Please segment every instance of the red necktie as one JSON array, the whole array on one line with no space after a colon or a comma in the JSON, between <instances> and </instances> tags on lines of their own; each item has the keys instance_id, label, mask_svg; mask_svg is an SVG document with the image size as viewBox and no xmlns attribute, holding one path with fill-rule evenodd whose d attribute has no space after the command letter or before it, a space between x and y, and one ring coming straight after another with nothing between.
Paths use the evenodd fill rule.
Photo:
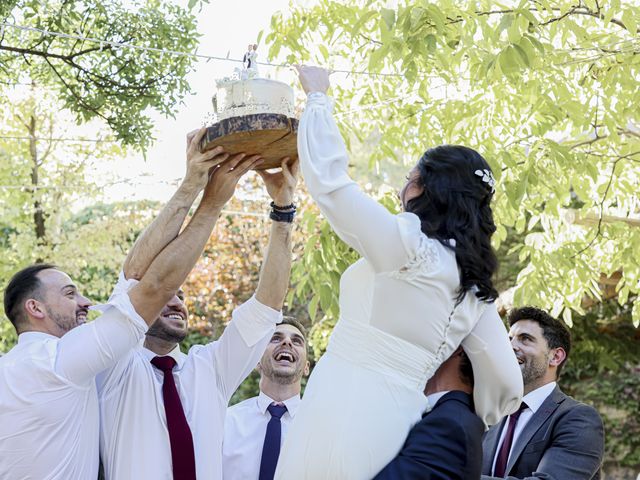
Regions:
<instances>
[{"instance_id":1,"label":"red necktie","mask_svg":"<svg viewBox=\"0 0 640 480\"><path fill-rule=\"evenodd\" d=\"M494 472L494 476L499 477L504 477L513 440L514 433L517 422L523 410L527 408L527 406L523 401L518 410L509 416L509 421L506 433L496 460Z\"/></svg>"},{"instance_id":2,"label":"red necktie","mask_svg":"<svg viewBox=\"0 0 640 480\"><path fill-rule=\"evenodd\" d=\"M156 356L150 361L153 365L162 371L164 375L163 388L163 397L170 442L171 450L173 476L174 480L196 480L194 449L192 435L184 413L172 373L173 368L177 362L170 356Z\"/></svg>"}]
</instances>

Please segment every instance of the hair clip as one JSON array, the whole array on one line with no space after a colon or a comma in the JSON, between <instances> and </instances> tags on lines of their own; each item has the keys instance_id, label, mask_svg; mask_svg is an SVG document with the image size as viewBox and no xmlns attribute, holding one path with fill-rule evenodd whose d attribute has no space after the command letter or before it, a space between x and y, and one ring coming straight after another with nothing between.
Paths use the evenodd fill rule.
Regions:
<instances>
[{"instance_id":1,"label":"hair clip","mask_svg":"<svg viewBox=\"0 0 640 480\"><path fill-rule=\"evenodd\" d=\"M490 186L492 194L493 193L495 193L495 180L491 171L487 169L481 170L479 169L474 172L477 176L481 177L482 181Z\"/></svg>"}]
</instances>

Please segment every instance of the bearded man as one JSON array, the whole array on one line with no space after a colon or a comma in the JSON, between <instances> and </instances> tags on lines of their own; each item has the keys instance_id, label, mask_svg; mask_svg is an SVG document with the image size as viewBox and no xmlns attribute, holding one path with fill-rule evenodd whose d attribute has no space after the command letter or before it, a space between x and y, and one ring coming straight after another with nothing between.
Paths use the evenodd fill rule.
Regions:
<instances>
[{"instance_id":1,"label":"bearded man","mask_svg":"<svg viewBox=\"0 0 640 480\"><path fill-rule=\"evenodd\" d=\"M293 420L300 402L301 379L309 374L309 363L307 359L307 349L305 328L293 317L284 317L283 322L278 325L257 367L260 373L259 396L250 398L229 408L227 414L223 447L223 479L228 480L247 480L252 479L271 480L274 474L280 450L289 425Z\"/></svg>"},{"instance_id":2,"label":"bearded man","mask_svg":"<svg viewBox=\"0 0 640 480\"><path fill-rule=\"evenodd\" d=\"M291 234L294 216L293 195L297 182L298 162L284 158L279 172L260 172L272 201L270 234L255 294L233 311L231 318L220 338L205 345L193 345L187 354L182 352L179 344L188 334L188 313L181 290L165 304L153 328L148 329L144 342L112 367L101 373L97 378L100 407L100 453L106 480L140 479L159 480L222 480L221 456L226 408L233 393L258 362L282 317L281 310L288 287L291 259ZM209 165L188 161L186 176L178 190L153 223L138 239L124 265L122 278L137 278L148 268L151 261L178 234L188 212L210 173ZM241 153L217 168L226 172L244 171ZM190 143L195 149L207 131L203 129L191 137ZM217 210L209 215L210 222L215 224L224 203L220 203ZM258 156L245 158L251 168L257 166Z\"/></svg>"},{"instance_id":3,"label":"bearded man","mask_svg":"<svg viewBox=\"0 0 640 480\"><path fill-rule=\"evenodd\" d=\"M483 441L483 480L505 478L509 479L588 480L600 478L600 467L602 462L604 446L603 423L597 411L592 407L577 401L563 393L557 385L561 370L568 358L571 346L571 338L568 329L559 321L538 308L526 307L512 310L509 317L511 343L521 368L524 386L524 396L520 409L489 429Z\"/></svg>"}]
</instances>

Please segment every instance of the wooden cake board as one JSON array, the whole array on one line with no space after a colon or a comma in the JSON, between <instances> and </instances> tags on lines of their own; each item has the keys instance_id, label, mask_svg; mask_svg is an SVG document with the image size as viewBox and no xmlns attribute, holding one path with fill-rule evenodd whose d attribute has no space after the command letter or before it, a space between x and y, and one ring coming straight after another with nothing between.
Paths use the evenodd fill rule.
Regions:
<instances>
[{"instance_id":1,"label":"wooden cake board","mask_svg":"<svg viewBox=\"0 0 640 480\"><path fill-rule=\"evenodd\" d=\"M202 140L200 147L203 152L219 146L223 147L226 152L231 154L242 153L249 155L260 154L265 161L257 168L262 170L279 167L283 157L297 158L297 138L298 120L279 114L252 114L224 119L208 127L205 135Z\"/></svg>"}]
</instances>

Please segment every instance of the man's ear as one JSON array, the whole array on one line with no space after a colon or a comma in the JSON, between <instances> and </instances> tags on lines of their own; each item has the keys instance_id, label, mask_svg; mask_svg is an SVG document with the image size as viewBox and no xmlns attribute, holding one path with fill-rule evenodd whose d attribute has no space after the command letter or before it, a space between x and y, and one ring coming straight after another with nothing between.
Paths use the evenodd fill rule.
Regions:
<instances>
[{"instance_id":1,"label":"man's ear","mask_svg":"<svg viewBox=\"0 0 640 480\"><path fill-rule=\"evenodd\" d=\"M305 377L309 375L310 371L310 363L311 362L307 361L305 363L304 371L303 369L303 374Z\"/></svg>"},{"instance_id":2,"label":"man's ear","mask_svg":"<svg viewBox=\"0 0 640 480\"><path fill-rule=\"evenodd\" d=\"M46 315L46 310L43 304L39 301L32 298L30 298L25 301L24 306L25 311L29 317L34 318L38 320L43 320Z\"/></svg>"},{"instance_id":3,"label":"man's ear","mask_svg":"<svg viewBox=\"0 0 640 480\"><path fill-rule=\"evenodd\" d=\"M549 365L556 367L560 365L566 358L566 351L562 347L558 347L550 351L551 355L549 359Z\"/></svg>"},{"instance_id":4,"label":"man's ear","mask_svg":"<svg viewBox=\"0 0 640 480\"><path fill-rule=\"evenodd\" d=\"M262 375L262 370L260 361L256 366L256 371Z\"/></svg>"}]
</instances>

